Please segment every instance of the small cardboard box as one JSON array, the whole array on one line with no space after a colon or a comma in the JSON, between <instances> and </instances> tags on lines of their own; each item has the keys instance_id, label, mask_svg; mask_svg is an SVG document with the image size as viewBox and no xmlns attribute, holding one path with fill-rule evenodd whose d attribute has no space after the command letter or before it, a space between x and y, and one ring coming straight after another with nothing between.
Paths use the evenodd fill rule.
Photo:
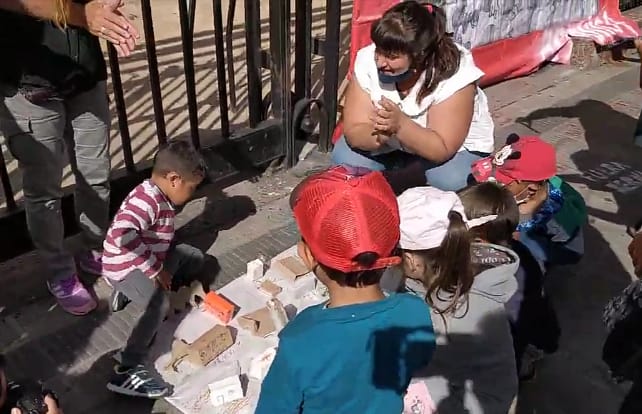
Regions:
<instances>
[{"instance_id":1,"label":"small cardboard box","mask_svg":"<svg viewBox=\"0 0 642 414\"><path fill-rule=\"evenodd\" d=\"M264 262L260 259L256 259L247 263L246 275L251 281L256 282L260 280L264 275L265 270L265 266Z\"/></svg>"},{"instance_id":2,"label":"small cardboard box","mask_svg":"<svg viewBox=\"0 0 642 414\"><path fill-rule=\"evenodd\" d=\"M229 323L233 317L236 310L236 306L232 303L220 295L214 292L209 292L206 296L203 304L203 308L207 311L211 312L225 324Z\"/></svg>"},{"instance_id":3,"label":"small cardboard box","mask_svg":"<svg viewBox=\"0 0 642 414\"><path fill-rule=\"evenodd\" d=\"M205 300L206 294L200 281L194 281L188 286L182 286L175 292L170 292L170 312L180 312L189 307L196 308Z\"/></svg>"},{"instance_id":4,"label":"small cardboard box","mask_svg":"<svg viewBox=\"0 0 642 414\"><path fill-rule=\"evenodd\" d=\"M271 268L278 273L288 280L295 281L299 277L304 275L310 273L309 269L305 265L301 259L297 256L289 256L284 258L275 260L272 263Z\"/></svg>"},{"instance_id":5,"label":"small cardboard box","mask_svg":"<svg viewBox=\"0 0 642 414\"><path fill-rule=\"evenodd\" d=\"M273 282L268 280L264 280L259 286L259 290L269 296L274 297L278 295L278 294L282 292L282 288L280 286Z\"/></svg>"},{"instance_id":6,"label":"small cardboard box","mask_svg":"<svg viewBox=\"0 0 642 414\"><path fill-rule=\"evenodd\" d=\"M208 385L210 393L210 401L213 406L218 407L237 400L244 398L243 388L239 376L235 375L215 382Z\"/></svg>"},{"instance_id":7,"label":"small cardboard box","mask_svg":"<svg viewBox=\"0 0 642 414\"><path fill-rule=\"evenodd\" d=\"M230 328L222 325L216 325L191 344L188 344L180 339L173 342L172 349L172 358L168 366L176 370L179 363L184 359L197 366L205 366L215 359L221 354L233 345L233 338Z\"/></svg>"},{"instance_id":8,"label":"small cardboard box","mask_svg":"<svg viewBox=\"0 0 642 414\"><path fill-rule=\"evenodd\" d=\"M274 332L275 326L270 311L265 307L240 317L238 320L239 325L253 334L260 337L265 337Z\"/></svg>"},{"instance_id":9,"label":"small cardboard box","mask_svg":"<svg viewBox=\"0 0 642 414\"><path fill-rule=\"evenodd\" d=\"M293 287L294 293L297 298L301 298L315 291L316 285L317 280L314 274L310 273L297 278L294 282Z\"/></svg>"}]
</instances>

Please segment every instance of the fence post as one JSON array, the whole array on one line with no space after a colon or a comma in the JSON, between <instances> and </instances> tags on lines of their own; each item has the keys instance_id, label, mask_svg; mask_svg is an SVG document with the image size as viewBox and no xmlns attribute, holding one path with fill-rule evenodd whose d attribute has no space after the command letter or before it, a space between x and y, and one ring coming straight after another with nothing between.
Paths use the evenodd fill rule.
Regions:
<instances>
[{"instance_id":1,"label":"fence post","mask_svg":"<svg viewBox=\"0 0 642 414\"><path fill-rule=\"evenodd\" d=\"M273 113L276 118L281 120L286 167L290 168L294 165L296 157L294 149L294 140L292 132L292 115L290 61L290 42L290 2L282 0L269 0L269 6L271 75L272 79L271 85L271 92Z\"/></svg>"},{"instance_id":2,"label":"fence post","mask_svg":"<svg viewBox=\"0 0 642 414\"><path fill-rule=\"evenodd\" d=\"M245 20L246 28L245 32L246 44L247 84L249 123L249 127L254 128L263 119L262 90L261 46L261 21L259 4L258 0L245 0ZM275 22L270 18L270 33L272 33L272 26ZM272 17L272 1L270 1L270 15ZM270 36L270 43L272 41Z\"/></svg>"},{"instance_id":3,"label":"fence post","mask_svg":"<svg viewBox=\"0 0 642 414\"><path fill-rule=\"evenodd\" d=\"M337 104L339 68L338 66L339 58L340 24L341 20L341 0L326 0L326 33L324 45L324 85L323 100L328 114L325 127L322 125L319 143L319 149L323 152L328 152L330 145L330 140L336 125L337 111Z\"/></svg>"},{"instance_id":4,"label":"fence post","mask_svg":"<svg viewBox=\"0 0 642 414\"><path fill-rule=\"evenodd\" d=\"M118 122L122 145L124 160L127 172L135 173L136 168L133 156L130 133L128 123L126 107L124 97L117 52L112 44L108 44L108 55L110 67L115 104L117 112Z\"/></svg>"},{"instance_id":5,"label":"fence post","mask_svg":"<svg viewBox=\"0 0 642 414\"><path fill-rule=\"evenodd\" d=\"M167 138L166 128L159 75L154 32L150 0L141 0L142 15L145 40L145 44L153 106L154 110L154 115L159 143L162 144L166 142Z\"/></svg>"},{"instance_id":6,"label":"fence post","mask_svg":"<svg viewBox=\"0 0 642 414\"><path fill-rule=\"evenodd\" d=\"M195 0L178 0L182 47L185 76L186 80L187 99L191 138L195 148L200 149L200 138L199 131L198 112L193 51L193 38L195 11L196 4ZM188 9L187 1L191 2Z\"/></svg>"}]
</instances>

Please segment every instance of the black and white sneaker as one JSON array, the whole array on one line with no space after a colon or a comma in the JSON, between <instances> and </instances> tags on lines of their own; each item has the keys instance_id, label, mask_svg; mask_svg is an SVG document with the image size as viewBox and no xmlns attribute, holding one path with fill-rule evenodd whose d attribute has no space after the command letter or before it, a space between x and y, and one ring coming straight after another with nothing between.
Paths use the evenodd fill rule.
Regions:
<instances>
[{"instance_id":1,"label":"black and white sneaker","mask_svg":"<svg viewBox=\"0 0 642 414\"><path fill-rule=\"evenodd\" d=\"M124 309L131 301L127 296L117 290L113 290L111 296L110 301L110 305L112 312L118 312Z\"/></svg>"},{"instance_id":2,"label":"black and white sneaker","mask_svg":"<svg viewBox=\"0 0 642 414\"><path fill-rule=\"evenodd\" d=\"M107 389L113 392L128 396L139 397L143 397L153 399L164 397L168 394L169 388L151 375L147 369L143 365L139 365L129 369L118 366L115 369L115 374L111 381L107 384Z\"/></svg>"}]
</instances>

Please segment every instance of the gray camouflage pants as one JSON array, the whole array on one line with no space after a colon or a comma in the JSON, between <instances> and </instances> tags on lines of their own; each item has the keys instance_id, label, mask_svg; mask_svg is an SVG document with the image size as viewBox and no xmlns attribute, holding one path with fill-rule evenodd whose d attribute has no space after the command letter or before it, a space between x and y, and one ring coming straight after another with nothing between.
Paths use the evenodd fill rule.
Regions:
<instances>
[{"instance_id":1,"label":"gray camouflage pants","mask_svg":"<svg viewBox=\"0 0 642 414\"><path fill-rule=\"evenodd\" d=\"M61 212L61 206L63 169L68 158L75 178L75 208L78 220L83 233L85 246L90 249L100 249L108 223L109 185L110 164L109 143L110 114L105 81L97 84L94 89L65 100L52 100L40 105L33 104L18 93L13 95L0 85L4 96L0 105L0 131L4 137L11 153L18 161L22 176L27 223L33 243L45 261L49 269L48 281L53 282L69 277L76 272L73 258L63 247L64 228ZM69 158L64 153L67 149Z\"/></svg>"}]
</instances>

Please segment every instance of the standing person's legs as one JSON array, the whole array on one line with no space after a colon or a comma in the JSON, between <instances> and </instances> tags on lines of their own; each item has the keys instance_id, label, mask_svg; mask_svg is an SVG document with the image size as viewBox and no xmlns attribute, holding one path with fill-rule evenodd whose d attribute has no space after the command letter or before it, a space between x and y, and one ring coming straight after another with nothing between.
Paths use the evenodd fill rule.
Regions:
<instances>
[{"instance_id":1,"label":"standing person's legs","mask_svg":"<svg viewBox=\"0 0 642 414\"><path fill-rule=\"evenodd\" d=\"M28 101L21 94L4 98L4 104L0 109L0 128L4 135L11 153L18 161L22 175L27 225L34 245L42 256L48 268L48 287L65 311L77 315L84 315L97 307L97 303L78 279L73 259L63 247L64 229L61 211L61 191L62 173L65 160L63 136L66 122L66 115L63 103L59 101L51 101L41 105L35 105Z\"/></svg>"},{"instance_id":2,"label":"standing person's legs","mask_svg":"<svg viewBox=\"0 0 642 414\"><path fill-rule=\"evenodd\" d=\"M99 252L102 251L102 244L109 224L110 162L109 143L110 113L105 81L99 83L93 89L67 100L65 104L67 112L67 131L72 137L73 151L70 151L72 170L76 179L75 194L75 207L80 227L83 233L85 245L89 251L79 258L79 264L83 270L99 276L102 272Z\"/></svg>"},{"instance_id":3,"label":"standing person's legs","mask_svg":"<svg viewBox=\"0 0 642 414\"><path fill-rule=\"evenodd\" d=\"M463 150L456 153L451 159L444 163L438 165L424 159L426 172L425 173L428 185L430 185L445 191L457 191L464 188L468 185L468 179L471 172L471 167L472 163L482 158L484 155Z\"/></svg>"}]
</instances>

